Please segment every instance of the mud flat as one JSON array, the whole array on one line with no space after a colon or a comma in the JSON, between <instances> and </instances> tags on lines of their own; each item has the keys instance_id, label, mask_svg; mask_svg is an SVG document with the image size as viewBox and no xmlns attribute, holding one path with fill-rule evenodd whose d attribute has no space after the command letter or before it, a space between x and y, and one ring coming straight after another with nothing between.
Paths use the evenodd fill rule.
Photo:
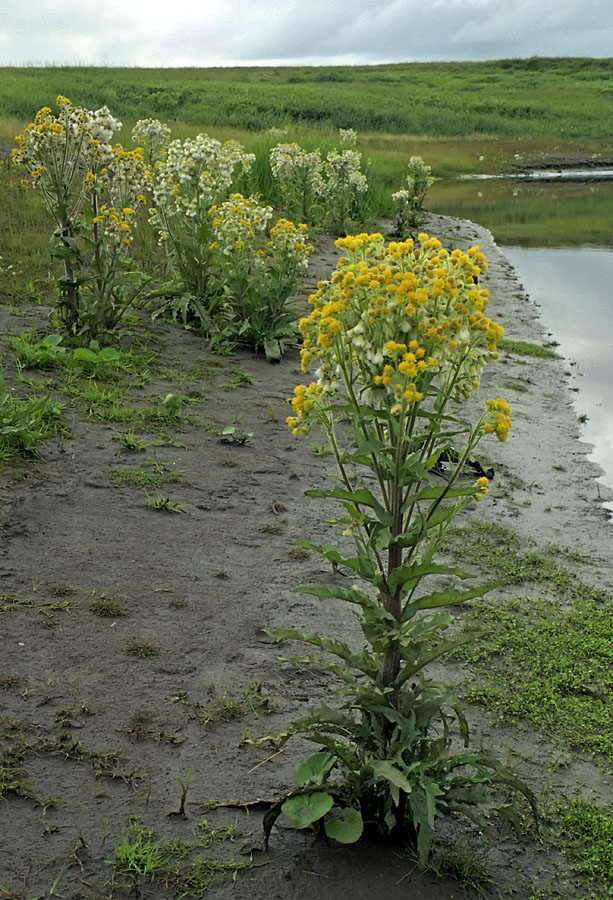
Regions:
<instances>
[{"instance_id":1,"label":"mud flat","mask_svg":"<svg viewBox=\"0 0 613 900\"><path fill-rule=\"evenodd\" d=\"M251 737L283 727L311 702L329 698L325 675L314 668L298 670L276 660L277 649L262 629L281 625L338 635L340 609L292 592L292 586L336 577L314 555L302 558L288 542L328 538L320 504L304 498L304 491L319 484L330 465L309 439L294 439L285 425L286 399L303 376L294 350L275 367L245 351L220 359L209 354L199 337L162 323L150 348L161 366L151 382L133 392L130 402L152 405L170 391L185 397L184 407L196 418L141 454L128 454L114 428L89 416L80 400L67 410L70 435L46 444L41 461L2 467L0 477L2 631L0 740L10 783L0 807L0 885L14 897L102 898L130 896L112 871L113 848L134 818L158 840L187 841L202 856L245 861L260 841L261 808L257 803L245 814L245 801L270 800L290 785L303 749L296 744L264 763L265 753L248 742ZM611 525L600 503L607 493L580 437L564 360L532 359L504 353L500 363L490 366L472 403L476 413L486 397L504 395L513 406L513 427L508 442L482 444L496 475L478 515L508 527L525 539L573 547L591 558L582 575L600 587L611 588ZM333 847L280 826L273 833L269 854L253 853L254 868L212 881L209 896L257 900L338 898L444 900L472 896L451 880L419 875L402 847ZM545 344L550 340L506 259L484 229L463 220L431 216L423 228L450 246L481 245L489 262L490 314L504 325L506 338ZM564 788L582 780L604 790L604 774L586 758L573 756L560 774L550 760L560 750L526 728L495 727L482 712L471 711L475 741L502 753L514 748L526 762L519 770L539 790L544 780ZM528 878L538 876L541 863L535 843L518 844L509 836L493 839L491 861L494 883L483 895L499 896L495 885L515 887L515 897L529 897ZM112 470L144 467L144 460L175 477L154 493L171 498L183 511L173 515L147 506L145 491L112 482ZM305 302L313 283L330 272L338 257L332 240L321 239L300 302ZM23 307L24 316L12 317L2 307L2 331L16 332L42 323L41 310ZM217 432L238 419L240 429L253 434L246 443L223 444ZM204 849L207 827L236 826L237 837ZM127 614L100 618L92 608L102 598L117 600ZM144 897L172 897L160 876L142 887ZM252 374L254 385L227 390L238 368ZM519 382L527 389L510 397L504 381ZM176 814L189 777L184 816ZM5 354L5 374L15 374Z\"/></svg>"}]
</instances>

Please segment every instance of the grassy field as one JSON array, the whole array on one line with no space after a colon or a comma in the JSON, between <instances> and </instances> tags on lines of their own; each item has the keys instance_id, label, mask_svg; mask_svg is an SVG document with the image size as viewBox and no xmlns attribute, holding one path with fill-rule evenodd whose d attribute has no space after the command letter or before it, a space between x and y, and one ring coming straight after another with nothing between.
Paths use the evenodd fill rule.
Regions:
<instances>
[{"instance_id":1,"label":"grassy field","mask_svg":"<svg viewBox=\"0 0 613 900\"><path fill-rule=\"evenodd\" d=\"M349 67L182 69L147 69L83 67L3 68L0 83L0 144L9 144L40 107L52 104L58 92L67 95L76 104L94 108L106 103L125 123L120 137L126 144L130 129L138 118L152 116L170 123L175 137L186 138L204 130L221 139L236 138L258 157L255 186L265 197L269 192L268 150L279 140L266 133L271 126L287 128L286 140L295 140L308 149L321 148L324 153L336 144L338 127L351 127L359 131L359 146L369 163L370 205L375 216L390 214L390 192L401 187L409 156L422 155L439 177L480 172L508 172L546 157L613 157L613 61L572 58L551 59L536 58L472 63L439 63Z\"/></svg>"},{"instance_id":2,"label":"grassy field","mask_svg":"<svg viewBox=\"0 0 613 900\"><path fill-rule=\"evenodd\" d=\"M4 68L0 91L0 108L4 116L26 119L58 93L64 93L81 105L98 106L105 102L118 116L136 118L146 115L200 125L229 125L255 131L288 123L351 127L363 132L441 136L489 135L512 138L609 138L612 131L613 66L610 59L536 58L472 63L420 63L349 67L165 69L97 68L82 67Z\"/></svg>"}]
</instances>

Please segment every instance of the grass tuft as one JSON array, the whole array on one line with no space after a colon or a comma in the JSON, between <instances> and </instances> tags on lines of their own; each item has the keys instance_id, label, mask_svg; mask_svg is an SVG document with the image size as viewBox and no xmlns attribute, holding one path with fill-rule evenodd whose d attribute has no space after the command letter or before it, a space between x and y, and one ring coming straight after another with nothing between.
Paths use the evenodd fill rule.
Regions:
<instances>
[{"instance_id":1,"label":"grass tuft","mask_svg":"<svg viewBox=\"0 0 613 900\"><path fill-rule=\"evenodd\" d=\"M504 338L497 341L497 349L518 355L543 359L558 359L561 357L556 352L549 348L535 343Z\"/></svg>"}]
</instances>

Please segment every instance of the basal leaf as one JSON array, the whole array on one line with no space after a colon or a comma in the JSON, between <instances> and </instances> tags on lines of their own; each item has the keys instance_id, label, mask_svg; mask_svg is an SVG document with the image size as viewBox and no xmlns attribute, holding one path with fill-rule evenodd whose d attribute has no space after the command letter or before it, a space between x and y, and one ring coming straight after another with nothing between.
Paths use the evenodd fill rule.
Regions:
<instances>
[{"instance_id":1,"label":"basal leaf","mask_svg":"<svg viewBox=\"0 0 613 900\"><path fill-rule=\"evenodd\" d=\"M305 828L322 818L333 807L333 798L326 792L321 791L305 794L299 794L288 798L282 805L282 811L297 828Z\"/></svg>"},{"instance_id":2,"label":"basal leaf","mask_svg":"<svg viewBox=\"0 0 613 900\"><path fill-rule=\"evenodd\" d=\"M304 763L297 767L295 778L298 787L308 784L314 784L321 785L325 777L330 771L336 762L336 757L329 753L321 751L311 755Z\"/></svg>"},{"instance_id":3,"label":"basal leaf","mask_svg":"<svg viewBox=\"0 0 613 900\"><path fill-rule=\"evenodd\" d=\"M340 816L335 816L327 820L324 825L325 832L328 837L335 840L340 843L345 844L354 843L359 839L363 832L363 822L361 814L358 810L350 807L345 807L342 811Z\"/></svg>"}]
</instances>

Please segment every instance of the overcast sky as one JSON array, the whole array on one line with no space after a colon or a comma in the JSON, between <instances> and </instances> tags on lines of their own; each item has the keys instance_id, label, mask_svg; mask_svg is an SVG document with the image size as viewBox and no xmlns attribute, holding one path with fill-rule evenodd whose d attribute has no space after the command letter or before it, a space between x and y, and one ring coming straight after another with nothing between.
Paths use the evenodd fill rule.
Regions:
<instances>
[{"instance_id":1,"label":"overcast sky","mask_svg":"<svg viewBox=\"0 0 613 900\"><path fill-rule=\"evenodd\" d=\"M54 63L154 66L269 65L318 65L440 60L490 59L534 56L613 56L613 0L2 0L0 7L0 66Z\"/></svg>"}]
</instances>

